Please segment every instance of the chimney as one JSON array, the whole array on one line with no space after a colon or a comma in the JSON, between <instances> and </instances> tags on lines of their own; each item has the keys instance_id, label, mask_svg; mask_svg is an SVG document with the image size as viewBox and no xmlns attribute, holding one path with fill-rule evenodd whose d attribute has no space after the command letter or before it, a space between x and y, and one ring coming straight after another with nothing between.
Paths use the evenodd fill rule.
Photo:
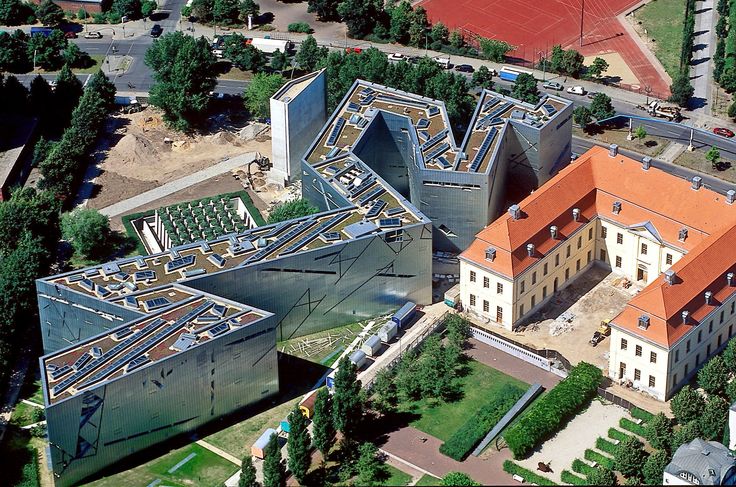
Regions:
<instances>
[{"instance_id":1,"label":"chimney","mask_svg":"<svg viewBox=\"0 0 736 487\"><path fill-rule=\"evenodd\" d=\"M558 237L558 227L554 225L550 226L550 232L551 238L556 240Z\"/></svg>"},{"instance_id":2,"label":"chimney","mask_svg":"<svg viewBox=\"0 0 736 487\"><path fill-rule=\"evenodd\" d=\"M644 170L648 170L651 166L651 158L647 156L642 159L642 169Z\"/></svg>"},{"instance_id":3,"label":"chimney","mask_svg":"<svg viewBox=\"0 0 736 487\"><path fill-rule=\"evenodd\" d=\"M702 178L698 176L696 176L692 178L692 183L691 188L694 190L699 190L702 184Z\"/></svg>"},{"instance_id":4,"label":"chimney","mask_svg":"<svg viewBox=\"0 0 736 487\"><path fill-rule=\"evenodd\" d=\"M711 291L706 291L704 295L705 300L705 304L710 305L712 300L713 294Z\"/></svg>"},{"instance_id":5,"label":"chimney","mask_svg":"<svg viewBox=\"0 0 736 487\"><path fill-rule=\"evenodd\" d=\"M526 247L528 255L531 257L533 257L535 253L535 245L531 243L528 243Z\"/></svg>"},{"instance_id":6,"label":"chimney","mask_svg":"<svg viewBox=\"0 0 736 487\"><path fill-rule=\"evenodd\" d=\"M609 157L616 157L618 154L618 145L616 144L611 144L609 147Z\"/></svg>"},{"instance_id":7,"label":"chimney","mask_svg":"<svg viewBox=\"0 0 736 487\"><path fill-rule=\"evenodd\" d=\"M686 325L687 324L688 324L689 315L689 311L685 310L683 310L681 314L682 318L682 323Z\"/></svg>"},{"instance_id":8,"label":"chimney","mask_svg":"<svg viewBox=\"0 0 736 487\"><path fill-rule=\"evenodd\" d=\"M683 228L679 230L678 237L679 241L680 241L684 242L687 238L688 236L688 232L687 228Z\"/></svg>"},{"instance_id":9,"label":"chimney","mask_svg":"<svg viewBox=\"0 0 736 487\"><path fill-rule=\"evenodd\" d=\"M675 271L671 270L667 270L664 274L664 278L668 285L675 285L676 275Z\"/></svg>"},{"instance_id":10,"label":"chimney","mask_svg":"<svg viewBox=\"0 0 736 487\"><path fill-rule=\"evenodd\" d=\"M649 316L645 315L641 315L638 320L638 326L640 329L647 330L649 326L650 320Z\"/></svg>"},{"instance_id":11,"label":"chimney","mask_svg":"<svg viewBox=\"0 0 736 487\"><path fill-rule=\"evenodd\" d=\"M615 201L613 204L612 208L612 212L615 214L619 214L621 210L622 206L622 205L620 201Z\"/></svg>"},{"instance_id":12,"label":"chimney","mask_svg":"<svg viewBox=\"0 0 736 487\"><path fill-rule=\"evenodd\" d=\"M495 259L496 253L496 249L493 247L488 247L485 252L485 256L486 260L492 261Z\"/></svg>"},{"instance_id":13,"label":"chimney","mask_svg":"<svg viewBox=\"0 0 736 487\"><path fill-rule=\"evenodd\" d=\"M736 200L736 191L732 189L727 191L726 196L726 200L728 204L733 204Z\"/></svg>"},{"instance_id":14,"label":"chimney","mask_svg":"<svg viewBox=\"0 0 736 487\"><path fill-rule=\"evenodd\" d=\"M511 216L513 220L519 220L521 217L521 210L519 205L518 204L514 204L509 207L508 211Z\"/></svg>"},{"instance_id":15,"label":"chimney","mask_svg":"<svg viewBox=\"0 0 736 487\"><path fill-rule=\"evenodd\" d=\"M572 211L573 220L575 221L579 221L580 215L580 209L578 208L574 208Z\"/></svg>"},{"instance_id":16,"label":"chimney","mask_svg":"<svg viewBox=\"0 0 736 487\"><path fill-rule=\"evenodd\" d=\"M734 282L734 274L733 272L729 272L726 276L728 286L730 287L733 286Z\"/></svg>"}]
</instances>

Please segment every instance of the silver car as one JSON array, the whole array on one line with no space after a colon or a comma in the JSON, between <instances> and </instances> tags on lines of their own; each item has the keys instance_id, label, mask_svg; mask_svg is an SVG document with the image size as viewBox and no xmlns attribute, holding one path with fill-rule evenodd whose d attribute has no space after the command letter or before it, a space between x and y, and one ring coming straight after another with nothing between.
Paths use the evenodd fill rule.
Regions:
<instances>
[{"instance_id":1,"label":"silver car","mask_svg":"<svg viewBox=\"0 0 736 487\"><path fill-rule=\"evenodd\" d=\"M543 84L543 88L559 91L562 91L564 87L563 86L563 85L557 82L549 81L548 81Z\"/></svg>"}]
</instances>

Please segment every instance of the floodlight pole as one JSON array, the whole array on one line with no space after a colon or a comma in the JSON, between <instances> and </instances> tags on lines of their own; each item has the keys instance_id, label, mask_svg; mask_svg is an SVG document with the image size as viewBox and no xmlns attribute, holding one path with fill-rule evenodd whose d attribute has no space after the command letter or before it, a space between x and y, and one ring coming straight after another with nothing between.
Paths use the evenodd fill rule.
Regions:
<instances>
[{"instance_id":1,"label":"floodlight pole","mask_svg":"<svg viewBox=\"0 0 736 487\"><path fill-rule=\"evenodd\" d=\"M581 12L580 25L580 47L584 46L583 45L583 30L584 16L585 0L582 0Z\"/></svg>"}]
</instances>

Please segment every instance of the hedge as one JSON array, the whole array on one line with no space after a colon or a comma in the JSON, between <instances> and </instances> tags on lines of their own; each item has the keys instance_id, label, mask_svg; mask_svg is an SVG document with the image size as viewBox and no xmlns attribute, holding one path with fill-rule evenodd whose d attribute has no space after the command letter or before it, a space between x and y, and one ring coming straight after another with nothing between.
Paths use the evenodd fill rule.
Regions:
<instances>
[{"instance_id":1,"label":"hedge","mask_svg":"<svg viewBox=\"0 0 736 487\"><path fill-rule=\"evenodd\" d=\"M473 415L444 443L440 447L440 452L449 457L461 462L483 438L501 419L523 395L524 391L518 387L507 384L492 401L483 406Z\"/></svg>"},{"instance_id":2,"label":"hedge","mask_svg":"<svg viewBox=\"0 0 736 487\"><path fill-rule=\"evenodd\" d=\"M649 412L644 410L637 407L634 407L630 412L631 416L637 419L641 419L642 421L647 422L651 421L655 416L655 415Z\"/></svg>"},{"instance_id":3,"label":"hedge","mask_svg":"<svg viewBox=\"0 0 736 487\"><path fill-rule=\"evenodd\" d=\"M524 457L530 453L535 447L551 437L562 428L564 424L579 412L596 395L598 387L602 379L602 371L597 367L582 361L570 371L569 375L535 403L529 409L517 422L508 429L504 436L506 442L516 459Z\"/></svg>"},{"instance_id":4,"label":"hedge","mask_svg":"<svg viewBox=\"0 0 736 487\"><path fill-rule=\"evenodd\" d=\"M554 486L558 484L551 480L525 468L515 463L510 460L506 460L503 464L503 470L512 475L518 475L525 479L527 482L542 486Z\"/></svg>"},{"instance_id":5,"label":"hedge","mask_svg":"<svg viewBox=\"0 0 736 487\"><path fill-rule=\"evenodd\" d=\"M686 72L689 70L690 60L691 62L694 41L695 23L695 0L686 0L686 9L684 22L682 43L681 50L680 70Z\"/></svg>"},{"instance_id":6,"label":"hedge","mask_svg":"<svg viewBox=\"0 0 736 487\"><path fill-rule=\"evenodd\" d=\"M642 437L646 439L646 428L643 426L636 423L632 421L627 418L620 418L620 426L624 429Z\"/></svg>"},{"instance_id":7,"label":"hedge","mask_svg":"<svg viewBox=\"0 0 736 487\"><path fill-rule=\"evenodd\" d=\"M574 472L584 475L586 477L594 473L595 472L595 468L587 464L579 459L575 459L572 464L572 468Z\"/></svg>"},{"instance_id":8,"label":"hedge","mask_svg":"<svg viewBox=\"0 0 736 487\"><path fill-rule=\"evenodd\" d=\"M608 436L611 438L615 440L623 441L629 438L630 435L627 434L622 432L621 431L614 428L609 428L608 432Z\"/></svg>"},{"instance_id":9,"label":"hedge","mask_svg":"<svg viewBox=\"0 0 736 487\"><path fill-rule=\"evenodd\" d=\"M40 487L40 478L38 462L38 453L36 449L29 448L30 458L23 466L21 475L22 477L20 481L16 486L19 487Z\"/></svg>"},{"instance_id":10,"label":"hedge","mask_svg":"<svg viewBox=\"0 0 736 487\"><path fill-rule=\"evenodd\" d=\"M561 479L564 483L572 485L589 485L587 480L576 475L572 473L567 470L563 470L561 473Z\"/></svg>"},{"instance_id":11,"label":"hedge","mask_svg":"<svg viewBox=\"0 0 736 487\"><path fill-rule=\"evenodd\" d=\"M590 461L596 462L597 464L609 469L612 470L614 469L614 460L596 451L590 449L586 449L584 454L584 458Z\"/></svg>"},{"instance_id":12,"label":"hedge","mask_svg":"<svg viewBox=\"0 0 736 487\"><path fill-rule=\"evenodd\" d=\"M611 455L615 455L617 450L617 446L613 443L599 436L596 441L596 448L602 451Z\"/></svg>"}]
</instances>

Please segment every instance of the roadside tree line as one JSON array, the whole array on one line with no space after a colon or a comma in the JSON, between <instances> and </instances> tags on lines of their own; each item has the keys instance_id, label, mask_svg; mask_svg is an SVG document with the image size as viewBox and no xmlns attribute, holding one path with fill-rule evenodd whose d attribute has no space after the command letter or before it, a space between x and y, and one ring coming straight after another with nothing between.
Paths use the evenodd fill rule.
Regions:
<instances>
[{"instance_id":1,"label":"roadside tree line","mask_svg":"<svg viewBox=\"0 0 736 487\"><path fill-rule=\"evenodd\" d=\"M0 71L5 71L13 73L26 73L35 68L41 68L47 70L55 70L66 64L75 68L85 68L90 66L92 61L88 54L80 49L75 43L70 43L61 30L56 29L48 36L37 34L31 36L18 29L14 33L0 32Z\"/></svg>"}]
</instances>

